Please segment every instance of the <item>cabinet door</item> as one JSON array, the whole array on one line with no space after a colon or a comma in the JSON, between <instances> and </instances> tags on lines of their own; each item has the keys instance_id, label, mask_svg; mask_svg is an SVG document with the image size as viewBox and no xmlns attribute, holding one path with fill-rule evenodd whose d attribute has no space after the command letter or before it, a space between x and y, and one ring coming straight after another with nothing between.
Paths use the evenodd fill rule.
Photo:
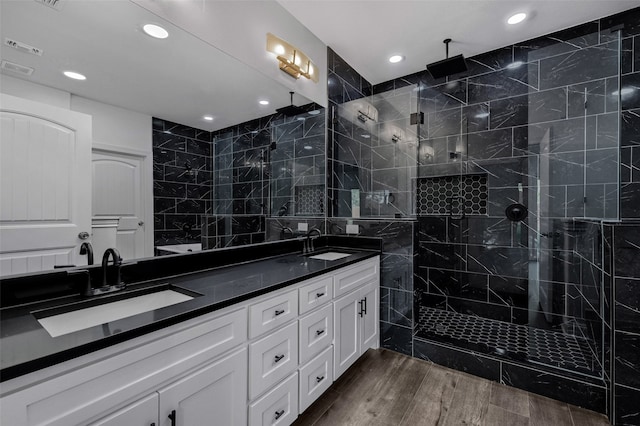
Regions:
<instances>
[{"instance_id":1,"label":"cabinet door","mask_svg":"<svg viewBox=\"0 0 640 426\"><path fill-rule=\"evenodd\" d=\"M118 411L96 422L90 424L90 426L120 426L124 425L137 426L149 426L158 425L158 394L154 392L153 394L134 403L129 405Z\"/></svg>"},{"instance_id":2,"label":"cabinet door","mask_svg":"<svg viewBox=\"0 0 640 426\"><path fill-rule=\"evenodd\" d=\"M169 415L175 418L173 424L183 426L200 426L204 424L219 425L245 425L247 421L246 397L247 393L247 351L245 347L219 360L214 362L159 391L160 403L160 426L168 426L172 425Z\"/></svg>"},{"instance_id":3,"label":"cabinet door","mask_svg":"<svg viewBox=\"0 0 640 426\"><path fill-rule=\"evenodd\" d=\"M369 348L377 348L379 345L379 289L377 282L368 284L360 290L360 299L363 303L362 307L364 312L361 321L361 336L360 340L361 344L361 354Z\"/></svg>"},{"instance_id":4,"label":"cabinet door","mask_svg":"<svg viewBox=\"0 0 640 426\"><path fill-rule=\"evenodd\" d=\"M360 319L359 315L360 311L360 291L355 291L337 299L334 303L334 381L351 365L356 361L360 354L360 340L359 335Z\"/></svg>"}]
</instances>

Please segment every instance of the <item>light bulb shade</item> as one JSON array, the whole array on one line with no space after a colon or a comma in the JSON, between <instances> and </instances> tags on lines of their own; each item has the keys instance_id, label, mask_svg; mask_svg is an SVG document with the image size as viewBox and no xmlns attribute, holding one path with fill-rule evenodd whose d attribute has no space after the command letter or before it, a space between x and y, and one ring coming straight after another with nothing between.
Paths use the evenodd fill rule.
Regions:
<instances>
[{"instance_id":1,"label":"light bulb shade","mask_svg":"<svg viewBox=\"0 0 640 426\"><path fill-rule=\"evenodd\" d=\"M301 76L303 76L317 83L319 79L317 70L315 65L308 56L294 46L270 33L267 33L267 43L266 50L276 56L279 62L280 69L289 75L297 79Z\"/></svg>"}]
</instances>

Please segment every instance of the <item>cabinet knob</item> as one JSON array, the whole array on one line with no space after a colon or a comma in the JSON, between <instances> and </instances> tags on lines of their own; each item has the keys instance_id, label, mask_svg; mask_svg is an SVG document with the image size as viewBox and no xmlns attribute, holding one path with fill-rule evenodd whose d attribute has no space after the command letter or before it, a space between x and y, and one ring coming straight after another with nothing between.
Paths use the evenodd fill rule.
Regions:
<instances>
[{"instance_id":1,"label":"cabinet knob","mask_svg":"<svg viewBox=\"0 0 640 426\"><path fill-rule=\"evenodd\" d=\"M324 292L320 292L316 294L316 297L319 298L325 295L325 293Z\"/></svg>"},{"instance_id":2,"label":"cabinet knob","mask_svg":"<svg viewBox=\"0 0 640 426\"><path fill-rule=\"evenodd\" d=\"M275 418L276 420L280 418L285 412L285 410L280 410L275 412Z\"/></svg>"},{"instance_id":3,"label":"cabinet knob","mask_svg":"<svg viewBox=\"0 0 640 426\"><path fill-rule=\"evenodd\" d=\"M87 232L81 232L78 234L78 238L81 240L87 240L90 236L91 235Z\"/></svg>"},{"instance_id":4,"label":"cabinet knob","mask_svg":"<svg viewBox=\"0 0 640 426\"><path fill-rule=\"evenodd\" d=\"M320 381L324 380L325 377L323 376L317 376L316 379L317 383L322 382Z\"/></svg>"},{"instance_id":5,"label":"cabinet knob","mask_svg":"<svg viewBox=\"0 0 640 426\"><path fill-rule=\"evenodd\" d=\"M321 330L317 330L316 332L317 336L323 335L322 334L326 331L323 329Z\"/></svg>"},{"instance_id":6,"label":"cabinet knob","mask_svg":"<svg viewBox=\"0 0 640 426\"><path fill-rule=\"evenodd\" d=\"M284 313L286 311L284 310L276 310L275 312L275 316L278 316Z\"/></svg>"},{"instance_id":7,"label":"cabinet knob","mask_svg":"<svg viewBox=\"0 0 640 426\"><path fill-rule=\"evenodd\" d=\"M280 355L276 355L275 358L275 362L277 363L282 360L285 356L286 355L282 354Z\"/></svg>"}]
</instances>

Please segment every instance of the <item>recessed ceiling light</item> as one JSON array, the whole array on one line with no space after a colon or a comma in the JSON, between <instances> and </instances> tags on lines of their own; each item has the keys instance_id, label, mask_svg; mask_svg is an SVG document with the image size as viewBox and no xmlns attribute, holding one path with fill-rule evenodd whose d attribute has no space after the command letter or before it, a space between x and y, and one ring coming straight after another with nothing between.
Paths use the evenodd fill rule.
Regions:
<instances>
[{"instance_id":1,"label":"recessed ceiling light","mask_svg":"<svg viewBox=\"0 0 640 426\"><path fill-rule=\"evenodd\" d=\"M482 112L484 113L479 113L475 115L475 118L480 118L480 119L489 117L490 114L487 112Z\"/></svg>"},{"instance_id":2,"label":"recessed ceiling light","mask_svg":"<svg viewBox=\"0 0 640 426\"><path fill-rule=\"evenodd\" d=\"M515 61L511 63L505 67L509 69L514 69L518 68L524 64L524 62L522 61Z\"/></svg>"},{"instance_id":3,"label":"recessed ceiling light","mask_svg":"<svg viewBox=\"0 0 640 426\"><path fill-rule=\"evenodd\" d=\"M305 145L304 148L306 150L312 150L313 148L313 147L309 145Z\"/></svg>"},{"instance_id":4,"label":"recessed ceiling light","mask_svg":"<svg viewBox=\"0 0 640 426\"><path fill-rule=\"evenodd\" d=\"M265 100L260 100L259 103L261 105L269 105L269 101Z\"/></svg>"},{"instance_id":5,"label":"recessed ceiling light","mask_svg":"<svg viewBox=\"0 0 640 426\"><path fill-rule=\"evenodd\" d=\"M507 23L511 25L517 24L525 20L527 16L527 14L523 12L520 12L513 15L507 19Z\"/></svg>"},{"instance_id":6,"label":"recessed ceiling light","mask_svg":"<svg viewBox=\"0 0 640 426\"><path fill-rule=\"evenodd\" d=\"M389 58L389 62L393 63L397 63L403 60L404 58L403 56L399 55L394 55Z\"/></svg>"},{"instance_id":7,"label":"recessed ceiling light","mask_svg":"<svg viewBox=\"0 0 640 426\"><path fill-rule=\"evenodd\" d=\"M203 116L203 119L207 121L213 121L214 119L214 117L210 115L207 115Z\"/></svg>"},{"instance_id":8,"label":"recessed ceiling light","mask_svg":"<svg viewBox=\"0 0 640 426\"><path fill-rule=\"evenodd\" d=\"M63 73L66 77L77 80L86 80L86 76L85 76L82 74L72 71L64 71Z\"/></svg>"},{"instance_id":9,"label":"recessed ceiling light","mask_svg":"<svg viewBox=\"0 0 640 426\"><path fill-rule=\"evenodd\" d=\"M320 111L318 110L311 110L313 111L309 111L308 114L311 115L319 115L320 113Z\"/></svg>"},{"instance_id":10,"label":"recessed ceiling light","mask_svg":"<svg viewBox=\"0 0 640 426\"><path fill-rule=\"evenodd\" d=\"M168 37L169 33L163 28L157 25L153 24L147 24L143 26L143 31L148 35L152 37L160 39L164 39Z\"/></svg>"}]
</instances>

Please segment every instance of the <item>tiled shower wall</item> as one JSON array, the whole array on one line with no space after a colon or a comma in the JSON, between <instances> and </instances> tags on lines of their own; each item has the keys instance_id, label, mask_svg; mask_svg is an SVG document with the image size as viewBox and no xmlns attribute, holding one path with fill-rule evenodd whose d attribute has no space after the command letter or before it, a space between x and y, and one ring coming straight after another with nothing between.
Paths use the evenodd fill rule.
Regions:
<instances>
[{"instance_id":1,"label":"tiled shower wall","mask_svg":"<svg viewBox=\"0 0 640 426\"><path fill-rule=\"evenodd\" d=\"M204 249L256 243L265 241L265 220L272 210L275 216L282 205L292 206L288 214L323 215L325 195L325 110L314 103L301 107L303 112L295 117L274 114L215 132L208 132L158 119L153 120L155 245L202 242Z\"/></svg>"},{"instance_id":2,"label":"tiled shower wall","mask_svg":"<svg viewBox=\"0 0 640 426\"><path fill-rule=\"evenodd\" d=\"M536 164L520 158L531 144L529 127L519 127L534 118L540 131L555 119L557 161L571 163L571 154L562 152L572 144L603 150L600 163L614 163L617 153L614 142L618 114L611 114L609 96L617 89L606 76L579 65L578 57L600 55L603 62L611 59L602 47L590 47L612 40L609 28L624 22L622 53L621 174L622 180L620 213L623 220L640 216L640 190L635 148L640 145L640 77L639 56L640 8L626 13L469 59L470 71L461 84L442 84L425 73L419 73L374 87L374 93L396 91L418 83L428 86L432 95L425 98L426 138L440 138L433 156L447 159L447 151L459 152L469 157L468 169L441 161L435 166L421 167L420 176L433 176L463 172L469 173L486 172L489 178L489 218L469 217L461 221L445 217L419 218L419 265L425 270L415 275L416 307L426 298L425 305L516 323L536 317L527 305L529 289L526 233L501 217L507 204L519 200L521 182L524 202L528 201L527 182L519 178L536 169ZM585 333L599 342L597 324L604 320L605 348L591 347L592 352L607 351L611 326L615 329L614 365L624 366L624 386L616 383L614 397L608 400L606 391L611 389L606 357L604 382L553 371L526 367L474 351L455 348L455 342L444 343L414 338L414 355L561 399L571 394L577 404L589 403L591 408L614 413L617 424L638 424L640 420L630 400L638 395L639 370L628 366L637 364L638 330L620 332L620 319L608 318L609 306L605 297L604 318L600 318L599 279L604 279L604 290L610 289L611 271L605 257L597 250L600 225L562 220L575 216L608 216L616 206L614 192L615 174L605 181L598 180L612 171L610 166L592 172L586 181L564 183L562 179L574 175L572 170L560 166L556 183L565 187L546 188L555 199L551 215L555 218L545 238L552 256L548 275L552 280L543 284L559 298L551 297L551 322L564 331L571 330L578 336ZM571 65L552 76L544 96L547 115L537 117L526 112L530 101L541 101L539 95L527 100L529 88L517 87L533 83L530 66L520 78L510 78L508 64L524 56L537 61L536 51L563 55L559 59ZM636 298L628 293L640 293L636 281L638 270L622 281L631 307L624 310L627 314L637 309ZM567 83L559 80L576 75L584 80L597 79L580 86L554 87ZM587 184L587 205L582 203L582 193L572 196L573 184ZM637 257L639 245L628 244L627 256ZM621 281L618 277L614 289L619 298ZM627 235L618 225L613 234ZM616 246L612 252L616 259L621 249ZM445 152L439 153L437 146L447 147ZM457 103L464 104L461 109L451 107ZM571 53L577 42L581 49ZM584 174L576 169L575 178ZM616 306L627 303L616 299ZM469 105L471 97L479 102ZM587 100L587 110L580 111ZM430 164L421 157L420 164ZM623 377L616 372L616 382Z\"/></svg>"},{"instance_id":3,"label":"tiled shower wall","mask_svg":"<svg viewBox=\"0 0 640 426\"><path fill-rule=\"evenodd\" d=\"M213 182L212 155L213 149L211 133L156 118L153 118L153 160L154 226L154 246L200 242L203 215L212 213L212 188Z\"/></svg>"}]
</instances>

